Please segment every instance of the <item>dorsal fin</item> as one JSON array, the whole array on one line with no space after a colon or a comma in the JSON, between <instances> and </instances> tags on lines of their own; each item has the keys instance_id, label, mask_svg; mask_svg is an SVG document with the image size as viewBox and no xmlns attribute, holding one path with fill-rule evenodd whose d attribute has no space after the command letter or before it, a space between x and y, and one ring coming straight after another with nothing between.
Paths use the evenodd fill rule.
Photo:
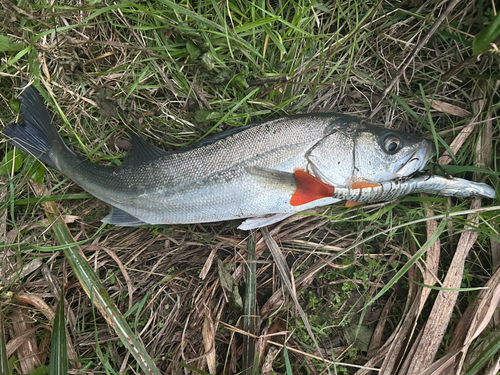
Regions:
<instances>
[{"instance_id":1,"label":"dorsal fin","mask_svg":"<svg viewBox=\"0 0 500 375\"><path fill-rule=\"evenodd\" d=\"M255 127L261 124L261 122L253 123L248 125L242 126L237 127L226 130L219 133L211 134L200 140L190 145L187 149L193 149L203 147L214 143L220 140L231 136L241 132L251 127Z\"/></svg>"},{"instance_id":2,"label":"dorsal fin","mask_svg":"<svg viewBox=\"0 0 500 375\"><path fill-rule=\"evenodd\" d=\"M137 133L133 131L129 131L130 136L132 143L132 148L129 154L123 161L120 167L135 165L140 164L145 161L149 161L166 155L170 153L170 152L164 150L154 146L149 143L141 138Z\"/></svg>"},{"instance_id":3,"label":"dorsal fin","mask_svg":"<svg viewBox=\"0 0 500 375\"><path fill-rule=\"evenodd\" d=\"M294 171L294 173L297 188L290 201L291 206L299 206L322 198L333 197L335 189L332 185L327 184L310 174L302 170L298 169Z\"/></svg>"}]
</instances>

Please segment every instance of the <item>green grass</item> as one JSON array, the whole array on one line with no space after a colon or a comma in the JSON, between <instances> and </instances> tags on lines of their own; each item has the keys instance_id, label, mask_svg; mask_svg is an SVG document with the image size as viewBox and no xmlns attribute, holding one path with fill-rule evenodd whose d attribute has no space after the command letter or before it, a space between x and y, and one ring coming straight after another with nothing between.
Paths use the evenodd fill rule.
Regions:
<instances>
[{"instance_id":1,"label":"green grass","mask_svg":"<svg viewBox=\"0 0 500 375\"><path fill-rule=\"evenodd\" d=\"M41 295L49 306L58 305L45 277L37 269L21 273L34 259L47 265L54 278L64 284L67 306L72 313L66 322L80 365L79 373L129 373L145 371L103 316L76 277L79 271L68 267L59 242L42 208L57 197L60 212L80 217L67 227L92 269L142 345L138 354L150 357L161 373L208 372L205 355L207 332L202 329L207 319L213 323L217 374L235 374L251 363L272 363L275 372L304 374L325 371L351 375L367 362L365 348L351 346L346 330L361 326L373 331L391 293L395 298L379 343L383 345L399 322L406 318L417 288L422 288L427 248L439 236L441 253L436 277L443 283L462 233L472 231L478 234L465 263L466 271L458 288L473 288L459 294L435 360L444 357L461 318L498 267L499 222L498 201L483 201L479 222L468 229L469 200L412 196L395 203L350 209L340 206L318 209L283 227L275 234L293 274L298 297L322 351L318 353L288 296L273 302L271 298L282 287L269 253L256 245L255 283L237 268L245 270L247 233L235 229L239 222L135 228L102 228L97 213L105 212L107 205L91 198L74 183L23 154L13 161L12 146L2 143L0 196L1 313L7 347L15 337L11 316L18 294ZM138 129L151 143L168 150L180 149L220 131L287 114L333 111L369 118L382 92L408 54L444 9L442 2L316 1L293 0L198 2L159 0L122 2L110 5L99 1L20 1L0 9L0 126L5 126L17 117L16 95L22 80L33 80L42 92L67 144L96 162L118 166L127 151L127 128ZM498 52L487 52L445 82L440 77L472 54L472 40L493 18L490 2L461 0L409 66L370 122L434 138L441 155L473 116L465 118L434 109L428 100L442 101L475 114L475 128L445 170L457 177L478 179L499 187ZM256 300L255 335L287 331L267 339L276 342L261 352L248 347L256 341L238 331L249 326L249 319L228 305L214 262L203 280L198 277L211 252L226 264L234 264L239 294ZM498 330L490 326L470 347L475 356L466 359L464 373L476 373L498 355ZM33 306L21 305L39 329L32 334L38 346L39 372L48 371L51 351L42 332L51 326ZM426 232L426 203L438 217L439 232L429 241ZM429 316L442 284L436 283L418 318L419 327ZM13 373L22 373L17 351L7 358ZM30 177L50 190L43 198L34 194ZM489 149L487 157L477 164L478 151ZM271 346L280 350L272 360Z\"/></svg>"}]
</instances>

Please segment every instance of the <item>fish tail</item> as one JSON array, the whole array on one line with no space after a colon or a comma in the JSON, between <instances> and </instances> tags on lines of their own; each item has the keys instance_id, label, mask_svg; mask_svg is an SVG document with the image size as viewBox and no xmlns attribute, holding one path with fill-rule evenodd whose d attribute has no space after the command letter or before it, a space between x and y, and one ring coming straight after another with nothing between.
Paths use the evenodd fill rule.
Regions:
<instances>
[{"instance_id":1,"label":"fish tail","mask_svg":"<svg viewBox=\"0 0 500 375\"><path fill-rule=\"evenodd\" d=\"M18 148L32 155L44 163L58 170L57 163L58 150L63 150L76 156L64 143L56 128L40 94L33 86L28 86L25 81L22 86L23 90L19 97L20 103L20 116L23 123L13 123L9 124L3 129L3 133L7 138L8 142Z\"/></svg>"}]
</instances>

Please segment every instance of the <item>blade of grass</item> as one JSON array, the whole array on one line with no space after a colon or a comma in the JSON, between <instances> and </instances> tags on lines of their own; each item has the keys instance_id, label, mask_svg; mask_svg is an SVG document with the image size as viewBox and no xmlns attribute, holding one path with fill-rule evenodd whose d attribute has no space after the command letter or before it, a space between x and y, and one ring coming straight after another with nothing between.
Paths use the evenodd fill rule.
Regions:
<instances>
[{"instance_id":1,"label":"blade of grass","mask_svg":"<svg viewBox=\"0 0 500 375\"><path fill-rule=\"evenodd\" d=\"M239 34L243 33L249 30L253 30L254 29L270 23L272 23L277 20L278 20L278 17L271 17L267 18L264 18L251 22L245 24L235 29L235 33Z\"/></svg>"},{"instance_id":2,"label":"blade of grass","mask_svg":"<svg viewBox=\"0 0 500 375\"><path fill-rule=\"evenodd\" d=\"M233 113L235 111L242 105L247 102L249 98L250 98L256 93L260 90L260 88L256 88L253 90L242 99L238 102L230 109L227 112L211 129L203 135L200 140L204 138L213 132L230 117Z\"/></svg>"},{"instance_id":3,"label":"blade of grass","mask_svg":"<svg viewBox=\"0 0 500 375\"><path fill-rule=\"evenodd\" d=\"M144 372L151 374L160 375L160 372L142 344L135 336L133 332L121 313L102 285L99 279L85 259L82 255L83 253L79 247L75 245L75 242L66 224L62 219L56 204L53 202L44 202L45 214L51 224L51 228L61 244L66 245L63 251L72 269L86 293L92 300L99 311L118 336L124 345L134 357ZM32 186L37 196L41 197L44 193L43 188L32 181Z\"/></svg>"},{"instance_id":4,"label":"blade of grass","mask_svg":"<svg viewBox=\"0 0 500 375\"><path fill-rule=\"evenodd\" d=\"M216 364L215 333L216 329L211 315L210 309L205 308L205 316L203 324L202 331L203 340L205 348L205 356L207 366L209 370L210 374L216 374Z\"/></svg>"},{"instance_id":5,"label":"blade of grass","mask_svg":"<svg viewBox=\"0 0 500 375\"><path fill-rule=\"evenodd\" d=\"M61 297L56 310L51 339L51 349L49 373L52 374L68 374L68 354L67 349L66 328L64 304L64 293L62 288L61 291Z\"/></svg>"},{"instance_id":6,"label":"blade of grass","mask_svg":"<svg viewBox=\"0 0 500 375\"><path fill-rule=\"evenodd\" d=\"M437 134L434 122L431 113L430 108L430 104L427 102L425 92L423 87L420 83L419 87L422 97L422 101L425 107L426 111L428 124L432 134L436 149L439 153L439 145L442 145L446 150L451 158L456 162L456 157L454 153L448 144ZM434 96L430 99L434 101Z\"/></svg>"},{"instance_id":7,"label":"blade of grass","mask_svg":"<svg viewBox=\"0 0 500 375\"><path fill-rule=\"evenodd\" d=\"M488 361L495 358L498 360L499 356L498 354L500 351L500 335L494 340L481 352L479 356L470 367L465 375L472 375L477 373L485 364Z\"/></svg>"},{"instance_id":8,"label":"blade of grass","mask_svg":"<svg viewBox=\"0 0 500 375\"><path fill-rule=\"evenodd\" d=\"M254 230L252 230L248 239L247 248L247 275L246 292L244 304L244 317L243 322L244 330L252 334L255 334L254 329L256 293L256 263L254 262L255 258L255 240L256 234ZM243 339L243 369L244 373L249 375L253 373L252 369L254 364L255 346L254 339L249 335L245 335Z\"/></svg>"},{"instance_id":9,"label":"blade of grass","mask_svg":"<svg viewBox=\"0 0 500 375\"><path fill-rule=\"evenodd\" d=\"M9 366L7 356L6 344L5 340L4 329L4 318L3 313L4 312L0 311L0 375L10 375Z\"/></svg>"},{"instance_id":10,"label":"blade of grass","mask_svg":"<svg viewBox=\"0 0 500 375\"><path fill-rule=\"evenodd\" d=\"M283 348L285 360L286 370L287 375L291 375L293 374L287 348L286 345Z\"/></svg>"},{"instance_id":11,"label":"blade of grass","mask_svg":"<svg viewBox=\"0 0 500 375\"><path fill-rule=\"evenodd\" d=\"M29 205L47 201L73 200L82 199L89 199L94 197L91 194L85 193L83 194L75 194L59 195L55 195L47 197L39 198L27 198L15 200L13 202L14 205ZM0 202L0 205L3 205L9 203L9 201Z\"/></svg>"}]
</instances>

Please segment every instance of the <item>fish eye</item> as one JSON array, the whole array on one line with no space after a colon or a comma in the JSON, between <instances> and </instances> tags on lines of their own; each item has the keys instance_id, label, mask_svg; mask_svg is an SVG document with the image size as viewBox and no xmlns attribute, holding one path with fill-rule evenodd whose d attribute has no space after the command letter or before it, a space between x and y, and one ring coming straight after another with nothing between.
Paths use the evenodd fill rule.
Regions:
<instances>
[{"instance_id":1,"label":"fish eye","mask_svg":"<svg viewBox=\"0 0 500 375\"><path fill-rule=\"evenodd\" d=\"M394 136L389 136L385 139L384 143L384 147L387 152L391 154L393 154L399 150L401 142L399 138Z\"/></svg>"}]
</instances>

